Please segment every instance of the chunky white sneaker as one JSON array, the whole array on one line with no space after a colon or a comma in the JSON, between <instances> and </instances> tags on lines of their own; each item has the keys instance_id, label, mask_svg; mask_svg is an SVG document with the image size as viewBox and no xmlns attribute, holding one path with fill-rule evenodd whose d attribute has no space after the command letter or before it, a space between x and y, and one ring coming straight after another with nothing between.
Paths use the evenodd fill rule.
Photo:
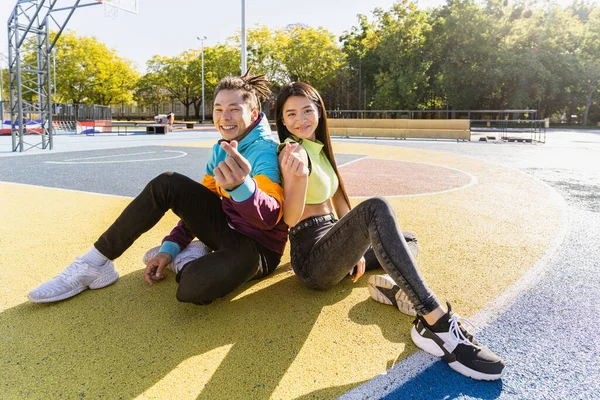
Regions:
<instances>
[{"instance_id":1,"label":"chunky white sneaker","mask_svg":"<svg viewBox=\"0 0 600 400\"><path fill-rule=\"evenodd\" d=\"M477 342L467 330L467 326L473 328L472 323L456 314L452 313L450 304L447 302L448 312L433 325L429 326L422 317L417 317L411 332L411 338L418 347L427 352L446 361L451 368L464 375L477 380L496 380L502 378L506 370L502 359L486 347Z\"/></svg>"},{"instance_id":2,"label":"chunky white sneaker","mask_svg":"<svg viewBox=\"0 0 600 400\"><path fill-rule=\"evenodd\" d=\"M34 303L51 302L62 300L72 297L87 289L97 289L105 287L115 282L118 278L118 272L115 271L113 262L109 260L101 267L93 267L79 258L76 258L66 269L53 279L42 284L28 294L29 300Z\"/></svg>"},{"instance_id":3,"label":"chunky white sneaker","mask_svg":"<svg viewBox=\"0 0 600 400\"><path fill-rule=\"evenodd\" d=\"M197 259L211 252L211 251L203 242L197 240L193 241L175 257L175 259L165 267L176 274L188 263ZM159 253L160 245L147 251L143 258L143 262L145 265L154 257Z\"/></svg>"},{"instance_id":4,"label":"chunky white sneaker","mask_svg":"<svg viewBox=\"0 0 600 400\"><path fill-rule=\"evenodd\" d=\"M392 279L389 275L385 274L386 275L373 275L368 278L368 285L369 293L374 300L381 303L395 306L403 313L409 316L416 316L417 314L412 303L407 296Z\"/></svg>"}]
</instances>

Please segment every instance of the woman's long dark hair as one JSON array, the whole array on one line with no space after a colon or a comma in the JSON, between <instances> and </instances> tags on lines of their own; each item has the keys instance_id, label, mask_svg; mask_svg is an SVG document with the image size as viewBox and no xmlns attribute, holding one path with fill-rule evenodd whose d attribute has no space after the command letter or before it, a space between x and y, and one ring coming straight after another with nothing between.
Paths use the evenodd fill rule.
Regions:
<instances>
[{"instance_id":1,"label":"woman's long dark hair","mask_svg":"<svg viewBox=\"0 0 600 400\"><path fill-rule=\"evenodd\" d=\"M349 207L351 207L349 199L341 176L339 173L333 154L327 120L327 116L324 103L319 93L311 86L306 83L300 82L291 82L283 87L277 98L276 105L276 122L277 130L280 142L283 143L289 137L293 136L283 124L283 107L288 98L294 96L299 96L307 98L315 104L319 111L320 116L318 125L315 134L317 140L321 141L324 145L325 154L332 166L338 178L343 195Z\"/></svg>"}]
</instances>

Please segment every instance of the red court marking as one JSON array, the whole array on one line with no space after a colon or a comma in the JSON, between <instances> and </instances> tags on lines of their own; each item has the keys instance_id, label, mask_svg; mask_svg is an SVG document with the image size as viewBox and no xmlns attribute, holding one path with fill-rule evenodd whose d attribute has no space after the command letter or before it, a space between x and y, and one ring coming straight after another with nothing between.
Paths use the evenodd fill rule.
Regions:
<instances>
[{"instance_id":1,"label":"red court marking","mask_svg":"<svg viewBox=\"0 0 600 400\"><path fill-rule=\"evenodd\" d=\"M340 172L349 195L358 197L415 195L440 192L459 188L471 183L473 177L461 171L440 166L413 162L366 158L340 167Z\"/></svg>"}]
</instances>

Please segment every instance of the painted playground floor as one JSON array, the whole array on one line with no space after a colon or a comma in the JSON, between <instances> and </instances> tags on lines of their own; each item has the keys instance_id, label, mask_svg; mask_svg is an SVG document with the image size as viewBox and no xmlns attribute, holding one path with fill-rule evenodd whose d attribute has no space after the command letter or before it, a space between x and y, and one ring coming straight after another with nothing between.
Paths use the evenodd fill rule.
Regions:
<instances>
[{"instance_id":1,"label":"painted playground floor","mask_svg":"<svg viewBox=\"0 0 600 400\"><path fill-rule=\"evenodd\" d=\"M444 364L416 350L409 337L411 319L369 298L365 276L354 285L349 279L326 293L308 290L293 276L287 253L275 274L261 281L248 283L227 297L205 307L177 303L174 278L150 287L143 282L141 257L147 249L156 245L178 220L169 214L115 262L121 277L114 285L55 304L30 304L26 292L61 271L77 255L83 254L148 180L162 172L172 169L200 180L216 133L204 131L155 136L137 135L122 137L108 135L55 137L55 150L10 153L10 138L0 137L0 267L3 273L0 289L0 361L3 365L2 398L92 398L189 399L408 398L426 399L449 398L593 398L599 391L600 340L595 328L600 324L599 276L600 202L600 135L592 133L549 132L547 144L360 140L335 140L334 149L349 191L356 202L367 196L386 195L396 211L402 228L416 233L422 248L417 260L427 281L440 298L449 300L461 315L472 319L481 329L477 337L505 357L509 370L499 382L476 382L456 374Z\"/></svg>"}]
</instances>

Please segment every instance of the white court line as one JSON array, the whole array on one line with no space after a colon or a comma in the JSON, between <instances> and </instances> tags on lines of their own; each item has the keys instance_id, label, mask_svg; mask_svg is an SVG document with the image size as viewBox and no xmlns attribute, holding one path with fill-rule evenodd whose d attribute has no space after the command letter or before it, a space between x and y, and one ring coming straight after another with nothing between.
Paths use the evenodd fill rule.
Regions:
<instances>
[{"instance_id":1,"label":"white court line","mask_svg":"<svg viewBox=\"0 0 600 400\"><path fill-rule=\"evenodd\" d=\"M98 161L45 161L45 163L54 164L102 164L121 163L144 162L153 161L168 160L175 159L187 156L188 153L181 151L175 151L165 150L166 153L180 153L179 155L167 157L142 159L124 160ZM136 154L131 154L121 155L119 156L124 156L144 154L150 154L148 153L140 153ZM101 157L90 157L89 159L95 159ZM84 160L87 158L83 158L79 160Z\"/></svg>"},{"instance_id":2,"label":"white court line","mask_svg":"<svg viewBox=\"0 0 600 400\"><path fill-rule=\"evenodd\" d=\"M362 156L364 157L360 157L354 160L352 160L348 162L342 164L338 164L339 169L340 168L351 164L366 158L369 156Z\"/></svg>"},{"instance_id":3,"label":"white court line","mask_svg":"<svg viewBox=\"0 0 600 400\"><path fill-rule=\"evenodd\" d=\"M98 159L116 157L123 157L136 155L153 154L157 151L153 151L151 152L130 153L126 154L109 155L105 156L89 157L84 158L66 159L63 161L72 161L87 160Z\"/></svg>"},{"instance_id":4,"label":"white court line","mask_svg":"<svg viewBox=\"0 0 600 400\"><path fill-rule=\"evenodd\" d=\"M458 187L452 188L446 190L434 192L428 192L411 194L395 195L386 195L381 197L391 198L410 197L414 197L436 195L452 192L454 191L466 189L477 184L478 180L476 176L462 170L442 165L422 162L400 160L383 158L370 158L374 160L397 161L405 163L409 163L420 164L443 168L459 172L466 175L470 178L470 182L464 185ZM368 157L362 157L364 158L357 159L342 165L340 165L340 168L361 160ZM370 197L372 196L348 196L351 198L361 198Z\"/></svg>"},{"instance_id":5,"label":"white court line","mask_svg":"<svg viewBox=\"0 0 600 400\"><path fill-rule=\"evenodd\" d=\"M565 240L571 228L571 223L566 200L551 186L542 180L515 168L501 166L537 181L550 190L549 195L556 201L561 213L558 233L552 240L547 250L524 275L511 285L495 299L490 300L485 306L469 319L476 327L473 334L491 325L515 303L521 295L532 288L546 275ZM420 350L418 352L402 360L384 373L349 391L338 398L341 400L350 400L370 398L382 398L398 390L429 368L440 359Z\"/></svg>"},{"instance_id":6,"label":"white court line","mask_svg":"<svg viewBox=\"0 0 600 400\"><path fill-rule=\"evenodd\" d=\"M32 184L21 183L5 181L0 181L0 184L4 184L22 186L36 188L40 188L59 191L63 191L75 193L87 194L101 196L111 197L125 199L135 199L131 196L126 196L110 194L86 191L73 189L69 189L57 187L44 186Z\"/></svg>"}]
</instances>

